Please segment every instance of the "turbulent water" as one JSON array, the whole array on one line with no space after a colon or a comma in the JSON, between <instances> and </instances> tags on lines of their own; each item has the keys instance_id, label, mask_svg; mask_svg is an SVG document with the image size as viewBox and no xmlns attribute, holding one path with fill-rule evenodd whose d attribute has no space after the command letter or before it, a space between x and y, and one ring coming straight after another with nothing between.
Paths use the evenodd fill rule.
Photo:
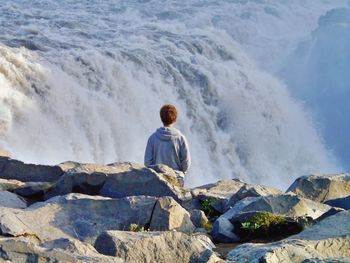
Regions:
<instances>
[{"instance_id":1,"label":"turbulent water","mask_svg":"<svg viewBox=\"0 0 350 263\"><path fill-rule=\"evenodd\" d=\"M188 137L194 164L186 179L186 184L190 186L207 183L223 178L239 177L247 181L285 187L296 177L307 173L336 171L341 169L336 156L312 120L312 109L292 97L291 93L305 100L294 88L299 85L292 82L298 68L288 69L286 62L297 66L295 51L318 28L318 19L332 9L348 7L347 1L280 0L164 1L159 0L99 1L67 1L25 1L3 0L0 8L0 147L10 151L13 157L26 161L52 164L70 160L89 162L142 161L147 138L160 124L158 112L162 104L170 102L179 108L178 128Z\"/></svg>"}]
</instances>

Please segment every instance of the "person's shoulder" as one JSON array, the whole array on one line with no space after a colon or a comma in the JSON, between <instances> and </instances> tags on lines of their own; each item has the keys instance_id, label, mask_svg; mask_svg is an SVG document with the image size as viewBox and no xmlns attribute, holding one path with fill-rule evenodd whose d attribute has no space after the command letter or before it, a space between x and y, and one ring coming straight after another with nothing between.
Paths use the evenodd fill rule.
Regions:
<instances>
[{"instance_id":1,"label":"person's shoulder","mask_svg":"<svg viewBox=\"0 0 350 263\"><path fill-rule=\"evenodd\" d=\"M151 134L148 139L149 140L154 140L156 137L156 131L155 131L152 133Z\"/></svg>"}]
</instances>

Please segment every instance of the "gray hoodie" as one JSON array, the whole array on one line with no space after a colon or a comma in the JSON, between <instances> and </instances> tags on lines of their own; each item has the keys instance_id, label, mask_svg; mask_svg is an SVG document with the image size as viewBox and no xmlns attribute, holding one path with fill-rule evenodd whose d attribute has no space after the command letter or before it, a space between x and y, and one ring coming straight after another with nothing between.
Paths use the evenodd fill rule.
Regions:
<instances>
[{"instance_id":1,"label":"gray hoodie","mask_svg":"<svg viewBox=\"0 0 350 263\"><path fill-rule=\"evenodd\" d=\"M186 173L190 167L191 161L189 149L187 141L184 135L178 130L172 127L161 127L156 130L149 138L147 144L144 160L145 165L148 166L159 164L164 164L176 170L181 172Z\"/></svg>"}]
</instances>

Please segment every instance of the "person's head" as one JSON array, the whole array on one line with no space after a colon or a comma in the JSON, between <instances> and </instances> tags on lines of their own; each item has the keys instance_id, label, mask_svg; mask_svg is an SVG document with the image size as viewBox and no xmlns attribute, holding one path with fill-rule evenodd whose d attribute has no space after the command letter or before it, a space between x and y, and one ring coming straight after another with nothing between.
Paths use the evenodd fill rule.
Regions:
<instances>
[{"instance_id":1,"label":"person's head","mask_svg":"<svg viewBox=\"0 0 350 263\"><path fill-rule=\"evenodd\" d=\"M175 106L170 104L164 104L160 110L160 117L162 122L164 126L170 126L176 122L177 118L177 111Z\"/></svg>"}]
</instances>

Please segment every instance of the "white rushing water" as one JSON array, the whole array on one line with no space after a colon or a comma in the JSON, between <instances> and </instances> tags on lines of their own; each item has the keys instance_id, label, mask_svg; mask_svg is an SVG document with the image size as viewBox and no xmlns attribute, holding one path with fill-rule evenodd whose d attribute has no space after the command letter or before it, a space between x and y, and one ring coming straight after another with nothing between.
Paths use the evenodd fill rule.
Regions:
<instances>
[{"instance_id":1,"label":"white rushing water","mask_svg":"<svg viewBox=\"0 0 350 263\"><path fill-rule=\"evenodd\" d=\"M170 102L177 106L180 114L177 126L188 138L193 159L193 166L185 181L189 187L226 178L239 177L247 181L285 187L298 176L313 172L329 172L339 170L339 164L324 144L309 114L301 103L292 98L286 85L275 76L300 42L317 28L317 19L332 8L347 7L347 1L307 1L303 0L279 1L228 1L149 1L145 0L133 1L2 1L0 8L1 25L0 52L0 147L9 150L13 157L29 162L53 164L69 160L88 162L142 161L147 138L160 124L158 113L162 104Z\"/></svg>"}]
</instances>

